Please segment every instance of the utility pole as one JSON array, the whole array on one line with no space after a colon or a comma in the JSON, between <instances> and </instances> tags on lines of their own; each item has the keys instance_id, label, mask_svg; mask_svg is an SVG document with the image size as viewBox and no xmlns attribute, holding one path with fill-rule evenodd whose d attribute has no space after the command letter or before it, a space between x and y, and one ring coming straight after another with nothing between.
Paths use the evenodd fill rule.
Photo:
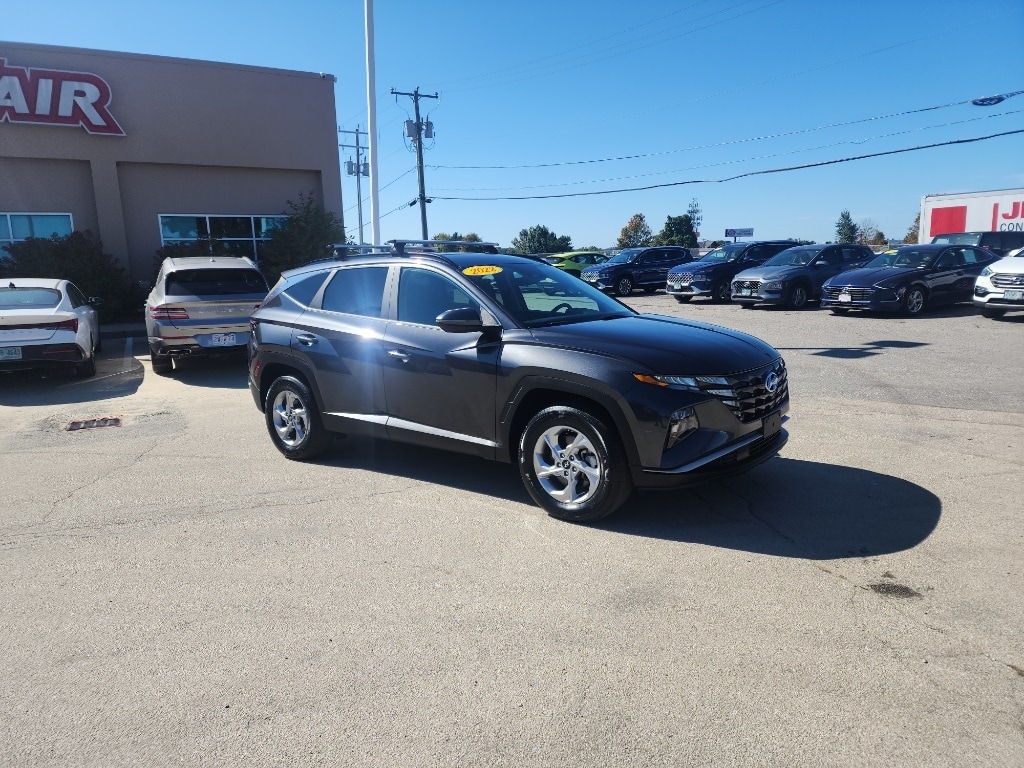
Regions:
<instances>
[{"instance_id":1,"label":"utility pole","mask_svg":"<svg viewBox=\"0 0 1024 768\"><path fill-rule=\"evenodd\" d=\"M430 201L426 198L425 189L422 144L422 138L433 138L433 127L430 121L423 122L420 115L419 102L420 98L438 98L438 94L420 94L418 87L411 93L399 92L392 88L390 94L407 96L413 98L415 121L406 121L406 136L414 142L416 149L418 177L418 200L420 205L421 221L421 234L423 239L429 239L426 214L426 203Z\"/></svg>"},{"instance_id":2,"label":"utility pole","mask_svg":"<svg viewBox=\"0 0 1024 768\"><path fill-rule=\"evenodd\" d=\"M350 159L346 164L347 175L352 175L356 176L357 194L357 206L359 237L358 241L360 245L364 244L361 186L361 176L369 176L369 162L362 162L362 148L359 139L361 134L365 136L367 132L360 132L358 124L356 130L352 131L339 129L339 133L355 135L355 145L339 144L341 148L355 148L355 163Z\"/></svg>"}]
</instances>

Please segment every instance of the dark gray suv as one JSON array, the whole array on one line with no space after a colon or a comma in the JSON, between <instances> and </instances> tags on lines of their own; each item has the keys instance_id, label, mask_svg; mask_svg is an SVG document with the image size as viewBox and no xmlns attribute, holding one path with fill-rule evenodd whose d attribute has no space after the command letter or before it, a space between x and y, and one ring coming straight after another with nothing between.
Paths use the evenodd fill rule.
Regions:
<instances>
[{"instance_id":1,"label":"dark gray suv","mask_svg":"<svg viewBox=\"0 0 1024 768\"><path fill-rule=\"evenodd\" d=\"M635 488L668 488L741 472L774 457L788 439L782 425L789 407L787 371L779 352L752 336L697 322L639 313L561 270L540 261L494 253L413 253L424 241L397 241L394 253L344 256L286 272L251 318L248 384L274 444L286 458L307 460L325 451L339 434L361 434L515 463L529 493L550 515L572 521L596 520L616 510Z\"/></svg>"}]
</instances>

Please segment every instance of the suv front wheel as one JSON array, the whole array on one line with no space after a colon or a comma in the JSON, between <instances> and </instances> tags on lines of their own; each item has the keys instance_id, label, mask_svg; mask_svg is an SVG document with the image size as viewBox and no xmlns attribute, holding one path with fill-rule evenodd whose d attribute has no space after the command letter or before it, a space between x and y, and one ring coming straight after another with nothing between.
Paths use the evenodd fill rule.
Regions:
<instances>
[{"instance_id":1,"label":"suv front wheel","mask_svg":"<svg viewBox=\"0 0 1024 768\"><path fill-rule=\"evenodd\" d=\"M266 399L265 416L268 431L275 446L287 459L304 460L316 457L330 447L334 437L323 425L317 405L310 389L300 380L291 376L282 376L275 380L271 386Z\"/></svg>"},{"instance_id":2,"label":"suv front wheel","mask_svg":"<svg viewBox=\"0 0 1024 768\"><path fill-rule=\"evenodd\" d=\"M632 491L633 485L624 453L615 434L596 417L586 411L566 406L553 406L540 411L530 421L521 437L518 454L519 470L526 489L537 503L551 516L573 522L593 521L609 515L624 503Z\"/></svg>"},{"instance_id":3,"label":"suv front wheel","mask_svg":"<svg viewBox=\"0 0 1024 768\"><path fill-rule=\"evenodd\" d=\"M633 287L633 283L630 277L624 276L617 280L615 290L616 295L621 296L629 295L632 291Z\"/></svg>"}]
</instances>

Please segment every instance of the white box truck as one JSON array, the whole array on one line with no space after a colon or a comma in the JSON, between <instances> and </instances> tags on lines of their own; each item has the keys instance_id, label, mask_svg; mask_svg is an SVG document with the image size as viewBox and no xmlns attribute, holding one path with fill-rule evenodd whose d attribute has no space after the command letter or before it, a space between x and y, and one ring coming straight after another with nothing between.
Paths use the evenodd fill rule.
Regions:
<instances>
[{"instance_id":1,"label":"white box truck","mask_svg":"<svg viewBox=\"0 0 1024 768\"><path fill-rule=\"evenodd\" d=\"M926 195L922 197L919 236L919 243L931 243L936 236L952 233L1017 233L1003 237L986 237L974 244L1004 250L1001 240L1024 241L1024 189L1007 189L979 192Z\"/></svg>"}]
</instances>

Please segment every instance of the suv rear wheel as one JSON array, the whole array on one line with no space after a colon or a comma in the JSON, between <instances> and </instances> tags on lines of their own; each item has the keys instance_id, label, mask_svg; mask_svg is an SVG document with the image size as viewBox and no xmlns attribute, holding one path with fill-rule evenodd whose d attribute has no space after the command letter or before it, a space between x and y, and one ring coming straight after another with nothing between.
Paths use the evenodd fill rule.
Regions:
<instances>
[{"instance_id":1,"label":"suv rear wheel","mask_svg":"<svg viewBox=\"0 0 1024 768\"><path fill-rule=\"evenodd\" d=\"M173 359L169 356L161 356L156 353L151 351L151 363L152 369L155 374L163 375L171 373L173 369Z\"/></svg>"},{"instance_id":2,"label":"suv rear wheel","mask_svg":"<svg viewBox=\"0 0 1024 768\"><path fill-rule=\"evenodd\" d=\"M271 386L266 399L265 416L268 431L275 446L287 458L295 460L307 460L322 453L333 443L333 435L324 428L317 405L310 389L303 382L292 376L282 376L275 380Z\"/></svg>"},{"instance_id":3,"label":"suv rear wheel","mask_svg":"<svg viewBox=\"0 0 1024 768\"><path fill-rule=\"evenodd\" d=\"M633 485L623 451L615 434L596 417L586 411L566 406L553 406L540 411L530 421L521 437L518 454L519 470L526 489L537 503L551 516L573 522L593 521L609 515L624 503L632 491Z\"/></svg>"},{"instance_id":4,"label":"suv rear wheel","mask_svg":"<svg viewBox=\"0 0 1024 768\"><path fill-rule=\"evenodd\" d=\"M711 292L711 298L713 302L720 303L731 302L731 286L728 279L724 279L715 284Z\"/></svg>"}]
</instances>

